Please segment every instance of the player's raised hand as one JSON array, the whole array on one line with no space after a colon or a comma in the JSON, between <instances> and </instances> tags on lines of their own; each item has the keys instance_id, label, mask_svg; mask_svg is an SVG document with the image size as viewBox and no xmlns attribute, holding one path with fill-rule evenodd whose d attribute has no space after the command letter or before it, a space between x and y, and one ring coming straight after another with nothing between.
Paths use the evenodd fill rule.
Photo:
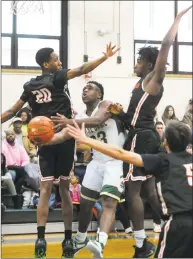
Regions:
<instances>
[{"instance_id":1,"label":"player's raised hand","mask_svg":"<svg viewBox=\"0 0 193 259\"><path fill-rule=\"evenodd\" d=\"M117 53L120 49L120 47L118 48L117 49L115 44L112 48L111 43L110 41L109 45L108 43L106 47L106 52L103 52L103 53L107 58L111 57Z\"/></svg>"},{"instance_id":2,"label":"player's raised hand","mask_svg":"<svg viewBox=\"0 0 193 259\"><path fill-rule=\"evenodd\" d=\"M121 114L119 113L123 110L123 106L122 105L117 103L112 103L114 104L110 104L109 107L109 112L115 115Z\"/></svg>"},{"instance_id":3,"label":"player's raised hand","mask_svg":"<svg viewBox=\"0 0 193 259\"><path fill-rule=\"evenodd\" d=\"M178 13L176 18L180 18L181 20L181 17L185 14L191 9L192 9L192 5L187 8Z\"/></svg>"},{"instance_id":4,"label":"player's raised hand","mask_svg":"<svg viewBox=\"0 0 193 259\"><path fill-rule=\"evenodd\" d=\"M80 143L86 144L86 142L87 138L85 134L85 125L83 122L81 129L80 128L76 122L75 121L74 119L73 124L74 122L74 126L70 126L72 125L67 124L67 131L69 135L75 139Z\"/></svg>"}]
</instances>

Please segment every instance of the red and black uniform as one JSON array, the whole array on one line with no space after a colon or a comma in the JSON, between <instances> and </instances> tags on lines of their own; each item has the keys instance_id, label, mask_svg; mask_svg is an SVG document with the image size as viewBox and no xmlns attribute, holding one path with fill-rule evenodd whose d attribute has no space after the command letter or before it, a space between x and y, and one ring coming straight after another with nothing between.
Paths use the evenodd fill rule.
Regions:
<instances>
[{"instance_id":1,"label":"red and black uniform","mask_svg":"<svg viewBox=\"0 0 193 259\"><path fill-rule=\"evenodd\" d=\"M32 117L41 116L45 116L49 117L54 116L58 113L70 118L72 117L72 113L70 97L68 88L67 83L67 70L59 70L53 73L46 75L38 76L35 78L33 78L28 82L24 84L24 90L20 98L23 102L28 102L32 110ZM57 179L60 177L65 179L69 174L73 166L74 156L74 141L75 140L71 139L58 145L46 146L39 148L39 159L41 174L41 180L44 181Z\"/></svg>"},{"instance_id":2,"label":"red and black uniform","mask_svg":"<svg viewBox=\"0 0 193 259\"><path fill-rule=\"evenodd\" d=\"M140 154L153 154L158 153L160 145L160 139L158 134L155 128L154 121L155 110L163 94L163 86L158 94L154 96L149 94L143 90L143 79L140 79L136 85L132 92L132 96L130 102L127 112L128 113L120 114L120 117L124 123L125 127L129 130L128 136L126 140L124 145L124 149L129 151L133 151ZM135 167L131 164L124 163L124 171L125 181L129 180L130 177L134 181L139 180L143 180L142 181L147 179L144 169Z\"/></svg>"}]
</instances>

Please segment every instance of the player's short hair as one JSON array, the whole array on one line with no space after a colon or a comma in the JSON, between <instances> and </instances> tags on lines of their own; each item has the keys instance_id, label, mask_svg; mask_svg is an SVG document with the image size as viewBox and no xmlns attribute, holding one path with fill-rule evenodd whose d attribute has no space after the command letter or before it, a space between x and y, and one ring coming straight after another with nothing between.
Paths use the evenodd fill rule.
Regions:
<instances>
[{"instance_id":1,"label":"player's short hair","mask_svg":"<svg viewBox=\"0 0 193 259\"><path fill-rule=\"evenodd\" d=\"M55 51L53 50L55 49L51 48L45 47L47 48L42 48L37 51L35 58L38 65L42 68L43 68L43 63L45 62L49 62L50 60L50 54Z\"/></svg>"},{"instance_id":2,"label":"player's short hair","mask_svg":"<svg viewBox=\"0 0 193 259\"><path fill-rule=\"evenodd\" d=\"M165 130L165 137L167 141L169 147L172 152L180 152L185 151L188 145L192 142L191 139L192 138L191 129L187 125L182 122L177 121L173 121L169 123Z\"/></svg>"},{"instance_id":3,"label":"player's short hair","mask_svg":"<svg viewBox=\"0 0 193 259\"><path fill-rule=\"evenodd\" d=\"M148 47L143 47L139 49L137 54L140 55L141 59L146 61L150 63L152 63L153 67L154 68L159 52L158 48L156 47L150 46L146 46Z\"/></svg>"},{"instance_id":4,"label":"player's short hair","mask_svg":"<svg viewBox=\"0 0 193 259\"><path fill-rule=\"evenodd\" d=\"M99 89L101 93L101 100L103 100L104 94L104 87L102 86L103 85L96 81L90 81L86 84L95 84Z\"/></svg>"}]
</instances>

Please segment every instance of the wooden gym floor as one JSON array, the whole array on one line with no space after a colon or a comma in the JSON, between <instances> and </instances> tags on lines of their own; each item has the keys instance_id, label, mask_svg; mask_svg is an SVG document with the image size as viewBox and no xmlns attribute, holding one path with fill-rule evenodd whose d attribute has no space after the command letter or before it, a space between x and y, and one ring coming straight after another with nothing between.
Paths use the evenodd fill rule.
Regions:
<instances>
[{"instance_id":1,"label":"wooden gym floor","mask_svg":"<svg viewBox=\"0 0 193 259\"><path fill-rule=\"evenodd\" d=\"M9 235L3 237L1 253L1 258L34 258L34 243L36 239L37 235ZM134 240L132 235L124 236L126 235L122 232L118 233L112 233L109 235L109 239L107 244L104 250L104 257L109 258L132 258L134 253L133 244L134 246ZM46 234L46 238L48 246L47 253L47 258L61 258L61 243L64 237L64 234ZM146 232L148 240L157 245L159 235L153 232ZM87 250L81 250L78 255L74 258L92 258L92 255ZM90 239L94 240L96 235L94 232L93 234L89 234Z\"/></svg>"}]
</instances>

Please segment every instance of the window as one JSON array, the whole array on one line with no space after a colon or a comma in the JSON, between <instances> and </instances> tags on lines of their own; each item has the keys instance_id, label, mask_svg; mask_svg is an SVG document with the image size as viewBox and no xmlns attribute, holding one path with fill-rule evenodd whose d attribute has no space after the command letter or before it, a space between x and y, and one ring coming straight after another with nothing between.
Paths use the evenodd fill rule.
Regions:
<instances>
[{"instance_id":1,"label":"window","mask_svg":"<svg viewBox=\"0 0 193 259\"><path fill-rule=\"evenodd\" d=\"M138 49L146 44L160 47L163 39L173 22L175 18L175 14L188 7L192 5L192 1L134 1L134 42L135 56L136 54ZM192 10L190 10L182 19L179 27L178 34L174 43L169 52L168 61L170 65L166 68L168 73L191 73L192 69ZM136 56L133 62L136 63Z\"/></svg>"},{"instance_id":2,"label":"window","mask_svg":"<svg viewBox=\"0 0 193 259\"><path fill-rule=\"evenodd\" d=\"M67 31L68 3L67 1L18 1L18 6L19 12L17 15L13 14L11 8L13 1L3 1L2 2L2 68L39 68L35 61L35 54L40 48L47 47L52 47L58 53L63 64L67 67L67 59L63 57L67 57ZM59 49L61 45L63 49Z\"/></svg>"},{"instance_id":3,"label":"window","mask_svg":"<svg viewBox=\"0 0 193 259\"><path fill-rule=\"evenodd\" d=\"M18 66L28 66L29 63L32 67L39 67L35 60L35 55L38 49L45 47L51 47L56 51L54 52L59 53L59 40L45 39L23 38L19 38L18 41L18 54L19 52L18 61Z\"/></svg>"},{"instance_id":4,"label":"window","mask_svg":"<svg viewBox=\"0 0 193 259\"><path fill-rule=\"evenodd\" d=\"M28 12L27 15L18 15L17 20L17 33L20 34L45 35L54 36L60 36L61 34L61 1L44 1L42 2L43 14L40 9L41 7L41 0L39 4L37 2L39 1L34 1L34 7L32 6L31 8L36 8L36 10L34 11ZM33 26L29 26L32 25L33 23Z\"/></svg>"},{"instance_id":5,"label":"window","mask_svg":"<svg viewBox=\"0 0 193 259\"><path fill-rule=\"evenodd\" d=\"M11 64L11 38L9 37L2 37L2 64L4 64L8 66L12 65Z\"/></svg>"},{"instance_id":6,"label":"window","mask_svg":"<svg viewBox=\"0 0 193 259\"><path fill-rule=\"evenodd\" d=\"M192 46L180 45L179 46L179 71L193 72L192 71Z\"/></svg>"},{"instance_id":7,"label":"window","mask_svg":"<svg viewBox=\"0 0 193 259\"><path fill-rule=\"evenodd\" d=\"M2 33L12 33L13 28L12 24L13 26L13 16L11 10L11 1L3 1L1 2L2 4L2 13L1 11L2 15Z\"/></svg>"},{"instance_id":8,"label":"window","mask_svg":"<svg viewBox=\"0 0 193 259\"><path fill-rule=\"evenodd\" d=\"M179 26L178 35L178 41L181 42L192 42L192 8L182 19ZM192 1L178 1L178 10L180 11L186 8L187 8L192 5Z\"/></svg>"}]
</instances>

